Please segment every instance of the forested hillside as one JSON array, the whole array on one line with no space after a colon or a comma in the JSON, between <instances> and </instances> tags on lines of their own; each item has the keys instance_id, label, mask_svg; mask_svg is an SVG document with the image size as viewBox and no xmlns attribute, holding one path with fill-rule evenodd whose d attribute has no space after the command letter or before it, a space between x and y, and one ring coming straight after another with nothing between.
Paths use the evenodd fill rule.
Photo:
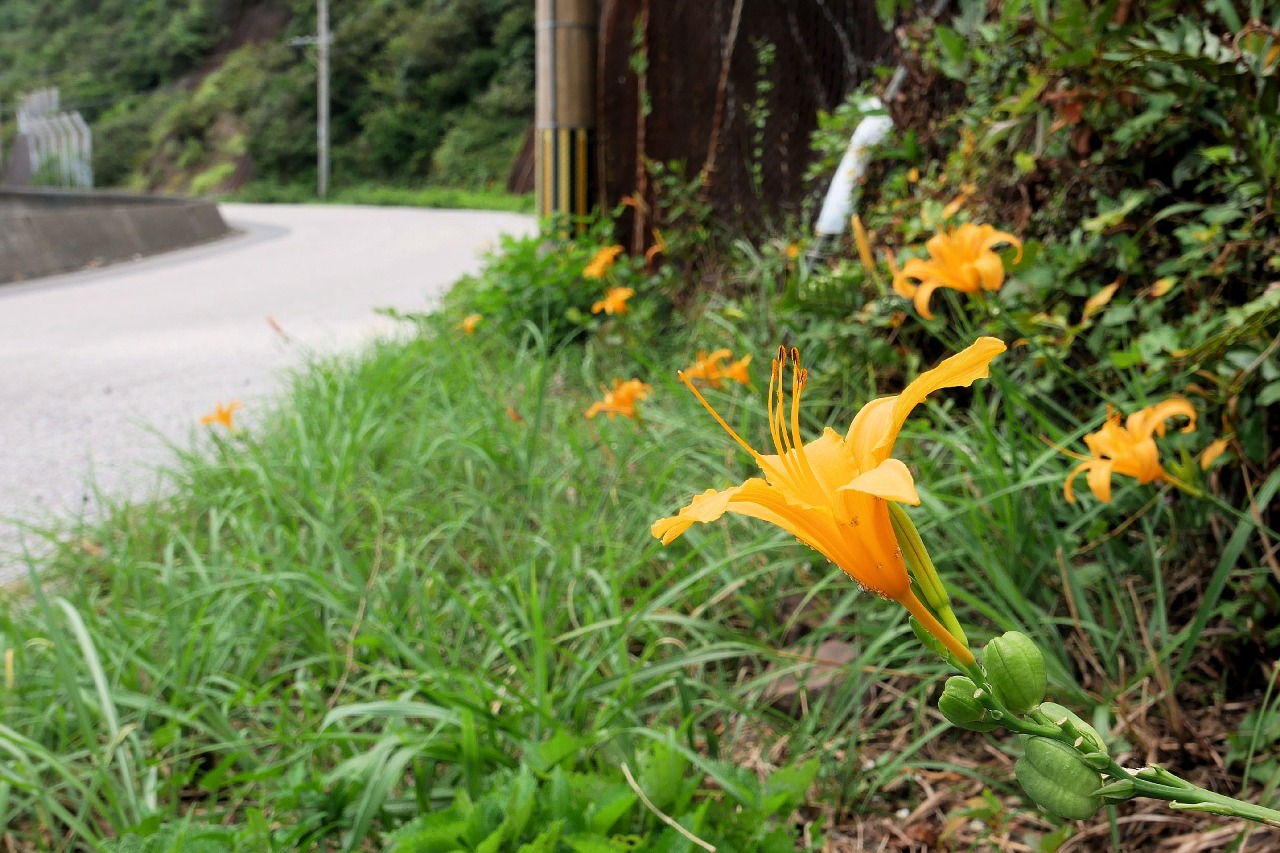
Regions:
<instances>
[{"instance_id":1,"label":"forested hillside","mask_svg":"<svg viewBox=\"0 0 1280 853\"><path fill-rule=\"evenodd\" d=\"M14 134L14 108L21 93L54 84L60 88L63 108L79 109L94 130L94 164L97 185L203 193L237 188L250 181L283 184L309 184L315 177L316 70L313 47L290 47L290 39L316 33L314 0L6 0L0 4L0 142ZM331 112L334 185L368 182L483 186L504 180L533 113L533 0L331 0Z\"/></svg>"}]
</instances>

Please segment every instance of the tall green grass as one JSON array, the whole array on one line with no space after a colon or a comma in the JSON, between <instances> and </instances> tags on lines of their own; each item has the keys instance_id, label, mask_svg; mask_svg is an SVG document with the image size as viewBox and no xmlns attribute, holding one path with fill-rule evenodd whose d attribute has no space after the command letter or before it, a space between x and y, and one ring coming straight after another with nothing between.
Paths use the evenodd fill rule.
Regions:
<instances>
[{"instance_id":1,"label":"tall green grass","mask_svg":"<svg viewBox=\"0 0 1280 853\"><path fill-rule=\"evenodd\" d=\"M12 596L0 610L0 650L13 653L13 683L0 694L0 821L27 844L94 850L129 832L145 835L165 825L233 826L242 849L363 849L414 815L441 808L548 744L573 743L572 765L585 769L634 766L647 744L676 738L715 796L745 796L731 768L753 754L781 767L820 758L816 804L842 811L882 808L907 767L945 767L975 774L930 742L947 727L929 703L941 668L923 655L899 609L859 593L841 572L768 526L735 519L696 529L664 550L648 529L703 489L741 482L751 466L673 377L690 352L725 329L715 324L644 350L601 345L553 349L478 335L464 339L441 318L426 318L417 337L300 371L276 409L246 434L208 433L175 464L167 499L114 509L44 564L32 566L30 597ZM916 469L924 504L916 516L977 637L1017 626L1054 649L1055 694L1079 701L1114 700L1145 678L1177 679L1207 624L1222 617L1221 584L1249 582L1233 569L1255 523L1241 513L1193 624L1170 624L1162 510L1140 517L1130 528L1146 548L1108 535L1116 521L1099 507L1063 511L1063 460L1044 442L1070 442L1061 418L997 370L968 408L947 401L914 419L898 454ZM768 692L781 673L803 673L826 639L852 644L859 654L832 687L788 714ZM656 386L639 422L582 417L601 383L636 374ZM707 392L743 436L765 436L762 394L738 389ZM1096 554L1096 570L1078 569L1082 552ZM1011 782L977 775L1001 791Z\"/></svg>"}]
</instances>

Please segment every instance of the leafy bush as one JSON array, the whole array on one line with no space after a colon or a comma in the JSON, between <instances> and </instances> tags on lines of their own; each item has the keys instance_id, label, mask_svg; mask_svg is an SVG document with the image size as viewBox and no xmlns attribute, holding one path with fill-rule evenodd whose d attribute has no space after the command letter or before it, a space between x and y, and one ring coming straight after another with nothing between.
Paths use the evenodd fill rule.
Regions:
<instances>
[{"instance_id":1,"label":"leafy bush","mask_svg":"<svg viewBox=\"0 0 1280 853\"><path fill-rule=\"evenodd\" d=\"M647 274L644 260L620 255L598 279L584 274L595 255L608 246L614 228L608 219L597 219L576 239L565 239L565 230L549 224L544 234L521 238L504 236L496 250L487 256L482 275L461 281L448 298L457 311L482 314L485 324L512 340L519 340L532 333L537 343L555 349L577 340L605 321L605 315L592 310L610 288L632 288L637 296L627 304L627 315L617 321L634 335L659 334L670 311L663 279L671 270Z\"/></svg>"},{"instance_id":2,"label":"leafy bush","mask_svg":"<svg viewBox=\"0 0 1280 853\"><path fill-rule=\"evenodd\" d=\"M1264 499L1277 479L1280 319L1280 225L1273 213L1280 116L1264 108L1280 86L1279 14L1254 2L1248 18L1228 4L1149 3L1127 18L1115 5L1065 1L1001 6L968 1L947 21L911 20L906 24L907 97L890 106L898 128L880 152L859 207L877 257L867 270L851 240L836 260L794 273L780 306L794 339L816 362L843 367L816 378L822 393L838 401L866 396L871 374L893 387L914 373L915 366L990 333L1012 344L1021 356L1004 359L990 389L975 391L974 403L1004 420L1001 456L974 467L974 448L957 444L975 489L1001 491L1001 528L1037 530L1059 542L1059 555L1028 542L1016 550L1017 567L952 526L938 532L967 562L1006 579L1006 595L1054 613L1065 595L1107 626L1092 637L1105 663L1089 685L1106 697L1127 690L1125 667L1115 665L1116 635L1133 632L1130 598L1098 587L1100 576L1137 576L1150 597L1179 582L1204 593L1184 596L1147 631L1182 625L1175 648L1188 653L1206 624L1219 619L1229 643L1274 650L1280 634L1241 627L1232 614L1274 625L1280 606L1275 594L1261 595L1260 557L1220 549L1209 530L1223 523L1250 525L1235 507L1256 504L1262 523L1275 530L1278 510ZM1170 464L1210 500L1168 495L1157 511L1148 488L1121 488L1112 507L1072 508L1031 475L1052 466L1059 488L1070 463L1053 448L1072 448L1114 408L1127 413L1173 394L1189 395L1201 417L1196 437L1168 437ZM937 320L925 321L891 289L885 257L922 257L924 240L965 220L1016 232L1026 243L1021 261L1004 252L1007 279L998 293L933 295ZM1192 455L1221 435L1241 463L1205 476ZM833 143L859 120L858 92L823 127ZM1265 674L1244 663L1236 682L1258 685ZM1134 560L1154 537L1164 543L1158 559ZM1108 536L1109 525L1122 517L1144 521ZM999 468L1026 473L992 478L980 472Z\"/></svg>"}]
</instances>

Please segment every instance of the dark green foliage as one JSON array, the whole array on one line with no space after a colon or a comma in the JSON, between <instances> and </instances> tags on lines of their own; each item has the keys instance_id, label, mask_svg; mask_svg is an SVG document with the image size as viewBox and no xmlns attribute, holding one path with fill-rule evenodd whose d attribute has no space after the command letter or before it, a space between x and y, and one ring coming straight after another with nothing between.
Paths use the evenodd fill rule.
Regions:
<instances>
[{"instance_id":1,"label":"dark green foliage","mask_svg":"<svg viewBox=\"0 0 1280 853\"><path fill-rule=\"evenodd\" d=\"M81 110L95 131L95 165L98 185L174 190L199 188L200 176L222 172L240 177L205 189L226 189L247 177L282 184L314 182L316 170L316 71L313 48L289 48L288 39L315 32L315 2L284 4L222 0L160 0L144 3L71 4L54 0L17 0L0 8L0 106L10 107L22 93L41 86L59 85L64 106ZM503 183L533 114L533 5L523 0L394 0L379 4L334 3L331 9L331 134L334 183L384 182L488 187ZM246 42L244 31L256 27L257 42Z\"/></svg>"}]
</instances>

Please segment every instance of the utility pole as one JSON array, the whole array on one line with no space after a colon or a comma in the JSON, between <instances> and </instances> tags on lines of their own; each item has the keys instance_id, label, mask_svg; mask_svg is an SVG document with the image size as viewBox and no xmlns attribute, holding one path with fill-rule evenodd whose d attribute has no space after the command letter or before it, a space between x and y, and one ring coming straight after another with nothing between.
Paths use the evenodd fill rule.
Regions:
<instances>
[{"instance_id":1,"label":"utility pole","mask_svg":"<svg viewBox=\"0 0 1280 853\"><path fill-rule=\"evenodd\" d=\"M319 198L326 198L330 173L329 138L329 51L331 40L328 19L328 0L318 0L317 15L317 35L295 38L289 41L290 46L298 46L316 44L318 49L317 64L317 95L318 109L317 132L317 190Z\"/></svg>"},{"instance_id":2,"label":"utility pole","mask_svg":"<svg viewBox=\"0 0 1280 853\"><path fill-rule=\"evenodd\" d=\"M326 197L328 188L330 167L329 148L329 52L330 40L328 16L328 0L318 0L318 117L317 138L318 160L318 194L321 199Z\"/></svg>"},{"instance_id":3,"label":"utility pole","mask_svg":"<svg viewBox=\"0 0 1280 853\"><path fill-rule=\"evenodd\" d=\"M537 0L535 7L536 55L536 130L535 143L537 207L540 216L566 214L581 231L593 202L595 157L597 0Z\"/></svg>"}]
</instances>

